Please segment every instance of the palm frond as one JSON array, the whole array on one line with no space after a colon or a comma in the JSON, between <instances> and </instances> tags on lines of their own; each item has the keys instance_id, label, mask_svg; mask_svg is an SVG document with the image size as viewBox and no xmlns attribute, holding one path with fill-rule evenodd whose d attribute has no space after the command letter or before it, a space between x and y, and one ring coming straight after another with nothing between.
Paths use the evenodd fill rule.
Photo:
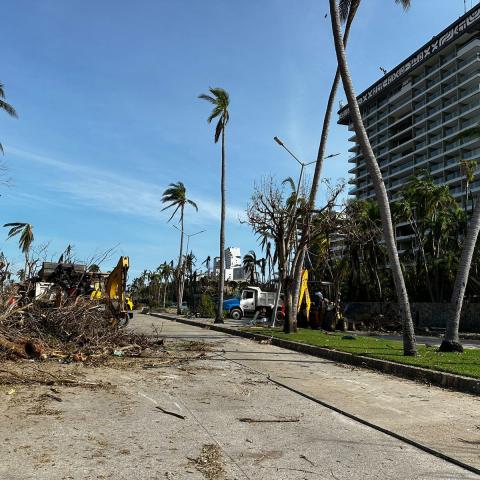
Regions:
<instances>
[{"instance_id":1,"label":"palm frond","mask_svg":"<svg viewBox=\"0 0 480 480\"><path fill-rule=\"evenodd\" d=\"M16 235L20 234L19 246L24 254L27 253L30 248L31 244L34 240L33 229L32 225L27 223L21 222L13 222L11 223L4 224L4 227L11 227L8 233L7 239L9 239Z\"/></svg>"},{"instance_id":2,"label":"palm frond","mask_svg":"<svg viewBox=\"0 0 480 480\"><path fill-rule=\"evenodd\" d=\"M214 87L216 88L211 88L209 89L212 94L216 97L217 101L217 103L223 107L224 108L228 108L229 104L229 96L228 92L224 89L219 87Z\"/></svg>"},{"instance_id":3,"label":"palm frond","mask_svg":"<svg viewBox=\"0 0 480 480\"><path fill-rule=\"evenodd\" d=\"M403 8L404 10L408 10L410 8L411 4L411 0L395 0L395 3L400 4Z\"/></svg>"},{"instance_id":4,"label":"palm frond","mask_svg":"<svg viewBox=\"0 0 480 480\"><path fill-rule=\"evenodd\" d=\"M8 103L1 99L0 100L0 109L3 110L13 117L18 117L17 113L14 107Z\"/></svg>"},{"instance_id":5,"label":"palm frond","mask_svg":"<svg viewBox=\"0 0 480 480\"><path fill-rule=\"evenodd\" d=\"M211 123L212 120L221 115L222 115L223 111L222 107L216 106L212 111L207 120L208 123Z\"/></svg>"},{"instance_id":6,"label":"palm frond","mask_svg":"<svg viewBox=\"0 0 480 480\"><path fill-rule=\"evenodd\" d=\"M216 126L214 140L215 143L217 143L223 130L223 122L221 117Z\"/></svg>"},{"instance_id":7,"label":"palm frond","mask_svg":"<svg viewBox=\"0 0 480 480\"><path fill-rule=\"evenodd\" d=\"M282 185L288 184L291 188L292 192L295 192L296 190L296 186L294 181L292 177L289 176L282 181Z\"/></svg>"},{"instance_id":8,"label":"palm frond","mask_svg":"<svg viewBox=\"0 0 480 480\"><path fill-rule=\"evenodd\" d=\"M198 213L198 208L197 204L193 201L189 199L188 198L187 203L188 203L195 208Z\"/></svg>"},{"instance_id":9,"label":"palm frond","mask_svg":"<svg viewBox=\"0 0 480 480\"><path fill-rule=\"evenodd\" d=\"M167 223L170 222L177 212L181 207L181 204L178 204L172 214L167 221ZM170 205L173 206L173 205L174 204Z\"/></svg>"},{"instance_id":10,"label":"palm frond","mask_svg":"<svg viewBox=\"0 0 480 480\"><path fill-rule=\"evenodd\" d=\"M213 104L216 104L216 99L208 95L204 94L201 94L197 96L199 97L197 98L205 100Z\"/></svg>"}]
</instances>

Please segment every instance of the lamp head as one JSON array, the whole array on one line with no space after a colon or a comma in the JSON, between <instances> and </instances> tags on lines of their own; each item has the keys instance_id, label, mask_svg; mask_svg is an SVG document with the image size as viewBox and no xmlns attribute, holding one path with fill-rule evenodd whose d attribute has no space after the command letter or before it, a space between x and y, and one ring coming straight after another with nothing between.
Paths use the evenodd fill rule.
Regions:
<instances>
[{"instance_id":1,"label":"lamp head","mask_svg":"<svg viewBox=\"0 0 480 480\"><path fill-rule=\"evenodd\" d=\"M281 146L284 146L283 142L276 136L275 135L274 140L275 142Z\"/></svg>"}]
</instances>

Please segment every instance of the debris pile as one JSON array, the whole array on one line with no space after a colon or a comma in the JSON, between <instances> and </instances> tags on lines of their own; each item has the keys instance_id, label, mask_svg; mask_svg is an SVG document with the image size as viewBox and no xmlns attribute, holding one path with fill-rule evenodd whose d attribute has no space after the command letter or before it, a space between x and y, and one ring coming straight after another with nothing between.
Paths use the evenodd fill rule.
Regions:
<instances>
[{"instance_id":1,"label":"debris pile","mask_svg":"<svg viewBox=\"0 0 480 480\"><path fill-rule=\"evenodd\" d=\"M194 459L190 459L195 465L197 470L202 473L205 478L209 480L225 480L225 470L222 459L222 453L218 445L211 444L204 445L198 458Z\"/></svg>"},{"instance_id":2,"label":"debris pile","mask_svg":"<svg viewBox=\"0 0 480 480\"><path fill-rule=\"evenodd\" d=\"M0 355L7 358L35 358L39 359L54 358L60 358L76 361L92 360L114 354L118 356L129 355L139 355L145 348L153 348L162 344L162 340L153 340L144 336L135 335L127 330L119 328L118 323L113 321L105 315L105 310L96 302L82 298L77 298L75 302L66 303L56 307L48 306L33 302L23 306L15 305L4 308L0 312Z\"/></svg>"}]
</instances>

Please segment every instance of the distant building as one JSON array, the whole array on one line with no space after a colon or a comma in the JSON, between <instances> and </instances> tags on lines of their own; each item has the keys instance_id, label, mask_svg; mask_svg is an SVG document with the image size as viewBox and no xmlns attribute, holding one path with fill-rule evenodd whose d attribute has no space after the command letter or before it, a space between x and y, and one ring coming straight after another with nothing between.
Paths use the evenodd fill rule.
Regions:
<instances>
[{"instance_id":1,"label":"distant building","mask_svg":"<svg viewBox=\"0 0 480 480\"><path fill-rule=\"evenodd\" d=\"M242 261L241 252L239 247L229 247L225 249L225 281L241 281L245 279L245 273L242 265ZM213 271L215 275L219 275L220 271L220 257L214 257L213 264Z\"/></svg>"},{"instance_id":2,"label":"distant building","mask_svg":"<svg viewBox=\"0 0 480 480\"><path fill-rule=\"evenodd\" d=\"M217 275L219 274L220 266L220 257L214 257L213 264L213 271L215 275Z\"/></svg>"},{"instance_id":3,"label":"distant building","mask_svg":"<svg viewBox=\"0 0 480 480\"><path fill-rule=\"evenodd\" d=\"M246 280L245 279L245 273L243 267L236 267L229 269L225 269L225 281L235 281L237 282Z\"/></svg>"},{"instance_id":4,"label":"distant building","mask_svg":"<svg viewBox=\"0 0 480 480\"><path fill-rule=\"evenodd\" d=\"M225 249L225 268L227 269L231 269L235 267L240 266L242 265L242 261L240 249L239 247L229 247Z\"/></svg>"}]
</instances>

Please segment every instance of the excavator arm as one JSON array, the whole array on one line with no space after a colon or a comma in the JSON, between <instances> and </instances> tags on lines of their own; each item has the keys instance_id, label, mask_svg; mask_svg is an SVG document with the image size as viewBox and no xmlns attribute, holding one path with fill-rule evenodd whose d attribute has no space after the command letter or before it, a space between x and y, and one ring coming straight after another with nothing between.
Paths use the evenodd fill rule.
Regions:
<instances>
[{"instance_id":1,"label":"excavator arm","mask_svg":"<svg viewBox=\"0 0 480 480\"><path fill-rule=\"evenodd\" d=\"M126 296L127 275L129 267L129 257L122 256L114 269L107 278L105 285L105 295L112 313L116 319L121 322L125 319L128 320L131 307Z\"/></svg>"}]
</instances>

